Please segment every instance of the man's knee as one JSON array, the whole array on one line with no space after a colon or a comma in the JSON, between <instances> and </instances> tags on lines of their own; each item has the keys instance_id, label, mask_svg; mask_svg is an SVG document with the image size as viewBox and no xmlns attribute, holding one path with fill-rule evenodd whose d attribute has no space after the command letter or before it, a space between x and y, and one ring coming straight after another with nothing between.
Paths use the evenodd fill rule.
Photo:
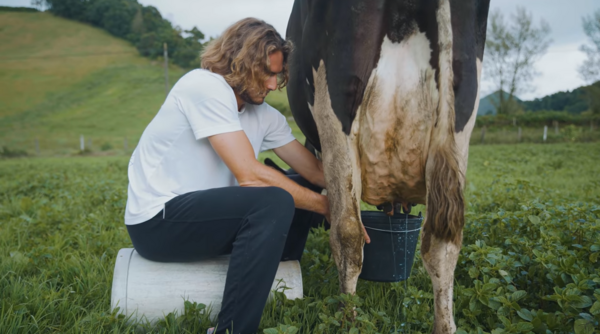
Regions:
<instances>
[{"instance_id":1,"label":"man's knee","mask_svg":"<svg viewBox=\"0 0 600 334\"><path fill-rule=\"evenodd\" d=\"M254 208L254 212L264 216L265 215L277 219L281 217L292 217L295 209L294 200L290 193L283 189L278 187L262 187L254 189L252 201Z\"/></svg>"},{"instance_id":2,"label":"man's knee","mask_svg":"<svg viewBox=\"0 0 600 334\"><path fill-rule=\"evenodd\" d=\"M295 210L294 200L290 193L281 188L275 187L263 187L256 193L255 204L255 210L252 218L248 219L248 223L260 227L261 234L268 235L279 235L284 238L286 236L291 224Z\"/></svg>"}]
</instances>

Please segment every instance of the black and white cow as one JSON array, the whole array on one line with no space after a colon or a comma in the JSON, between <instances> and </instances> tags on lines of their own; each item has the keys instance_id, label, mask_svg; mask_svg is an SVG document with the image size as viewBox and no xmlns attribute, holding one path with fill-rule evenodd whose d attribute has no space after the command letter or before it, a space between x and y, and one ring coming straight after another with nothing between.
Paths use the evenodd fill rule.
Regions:
<instances>
[{"instance_id":1,"label":"black and white cow","mask_svg":"<svg viewBox=\"0 0 600 334\"><path fill-rule=\"evenodd\" d=\"M479 98L479 82L485 41L489 0L296 0L288 26L287 35L295 47L290 59L290 77L288 95L293 115L308 141L321 151L332 218L330 244L339 272L341 292L354 294L362 263L363 236L360 215L360 199L374 206L389 203L421 203L427 205L427 213L422 235L421 254L433 284L435 300L435 318L434 333L451 333L456 331L452 313L453 278L461 243L464 220L463 186L467 163L469 139L474 125Z\"/></svg>"}]
</instances>

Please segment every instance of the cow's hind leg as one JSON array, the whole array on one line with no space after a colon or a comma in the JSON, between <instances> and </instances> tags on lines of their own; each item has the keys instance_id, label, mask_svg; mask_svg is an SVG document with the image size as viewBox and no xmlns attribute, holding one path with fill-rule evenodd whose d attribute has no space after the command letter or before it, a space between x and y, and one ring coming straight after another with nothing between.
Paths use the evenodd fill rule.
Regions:
<instances>
[{"instance_id":1,"label":"cow's hind leg","mask_svg":"<svg viewBox=\"0 0 600 334\"><path fill-rule=\"evenodd\" d=\"M324 170L330 207L331 226L330 235L330 245L334 259L338 268L341 293L355 294L357 281L362 268L364 238L360 216L361 179L355 142L356 136L352 134L348 135L343 132L341 123L332 110L325 73L325 66L322 61L319 69L314 71L315 89L315 101L312 110L317 126L322 147ZM355 120L355 127L359 120Z\"/></svg>"},{"instance_id":2,"label":"cow's hind leg","mask_svg":"<svg viewBox=\"0 0 600 334\"><path fill-rule=\"evenodd\" d=\"M462 231L464 224L464 202L462 188L463 178L452 145L447 145L431 152L427 164L427 215L422 234L421 252L424 265L429 274L433 285L435 316L433 334L456 333L456 327L453 317L453 290L454 272L457 262L462 242Z\"/></svg>"},{"instance_id":3,"label":"cow's hind leg","mask_svg":"<svg viewBox=\"0 0 600 334\"><path fill-rule=\"evenodd\" d=\"M458 244L452 241L447 241L436 237L423 230L421 251L424 265L428 272L431 279L434 295L434 302L435 316L433 333L437 334L456 333L456 327L453 317L453 288L454 272L457 262L461 246L460 241ZM425 244L427 249L423 248Z\"/></svg>"}]
</instances>

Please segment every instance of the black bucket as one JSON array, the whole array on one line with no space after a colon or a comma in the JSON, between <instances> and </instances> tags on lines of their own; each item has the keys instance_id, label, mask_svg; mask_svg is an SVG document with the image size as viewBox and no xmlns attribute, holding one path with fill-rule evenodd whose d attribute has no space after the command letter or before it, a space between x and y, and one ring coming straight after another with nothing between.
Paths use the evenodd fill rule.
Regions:
<instances>
[{"instance_id":1,"label":"black bucket","mask_svg":"<svg viewBox=\"0 0 600 334\"><path fill-rule=\"evenodd\" d=\"M419 216L397 213L390 217L386 213L378 211L361 211L362 221L371 239L371 243L364 246L364 257L362 271L359 278L371 281L384 282L398 282L407 279L410 275L415 256L416 248L423 218L419 212Z\"/></svg>"}]
</instances>

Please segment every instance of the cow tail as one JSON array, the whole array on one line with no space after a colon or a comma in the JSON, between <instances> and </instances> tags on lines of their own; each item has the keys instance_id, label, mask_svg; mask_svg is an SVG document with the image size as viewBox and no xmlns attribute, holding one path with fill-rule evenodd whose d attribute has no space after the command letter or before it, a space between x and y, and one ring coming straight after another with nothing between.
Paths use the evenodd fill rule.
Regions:
<instances>
[{"instance_id":1,"label":"cow tail","mask_svg":"<svg viewBox=\"0 0 600 334\"><path fill-rule=\"evenodd\" d=\"M464 224L464 207L465 207L462 183L464 178L460 169L453 136L451 136L452 139L439 146L430 152L428 159L426 168L427 178L427 212L426 221L424 228L427 235L432 235L439 239L457 244L462 243L462 231Z\"/></svg>"}]
</instances>

